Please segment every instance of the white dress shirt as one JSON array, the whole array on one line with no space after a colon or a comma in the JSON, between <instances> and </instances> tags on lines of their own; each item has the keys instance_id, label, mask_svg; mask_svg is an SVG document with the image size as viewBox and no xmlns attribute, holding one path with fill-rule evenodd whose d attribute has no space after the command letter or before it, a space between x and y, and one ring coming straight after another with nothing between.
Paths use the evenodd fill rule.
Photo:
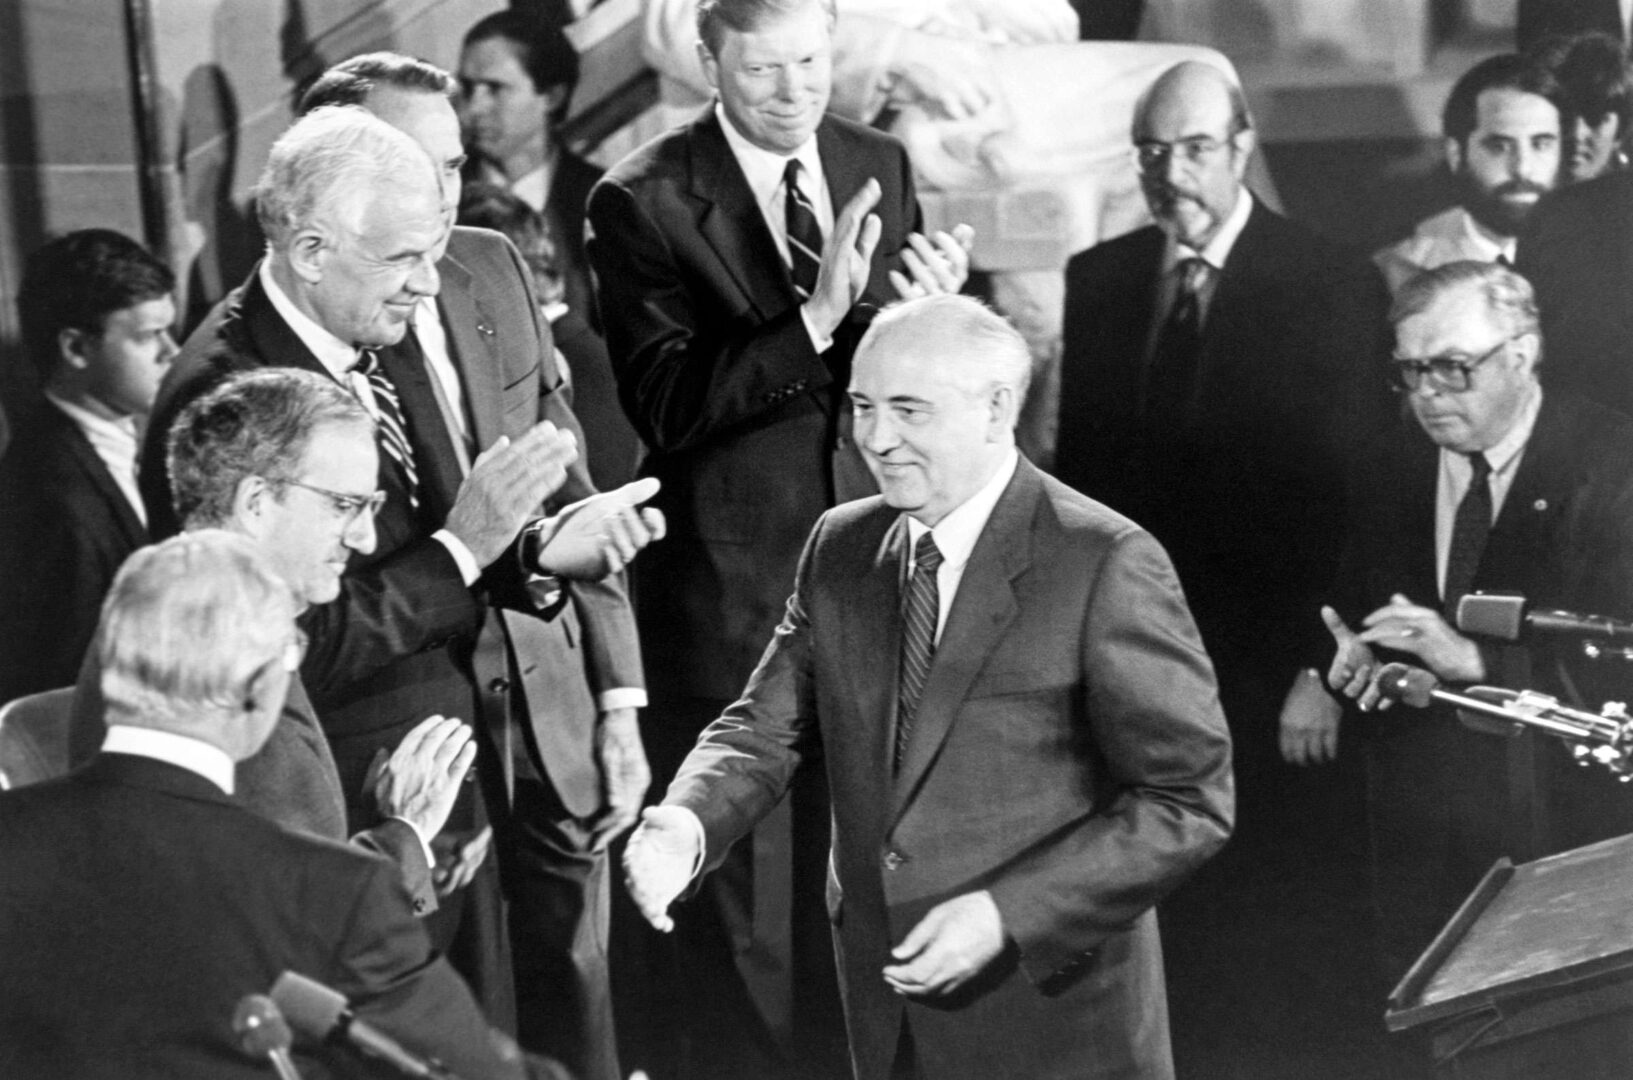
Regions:
<instances>
[{"instance_id":1,"label":"white dress shirt","mask_svg":"<svg viewBox=\"0 0 1633 1080\"><path fill-rule=\"evenodd\" d=\"M227 795L233 795L235 787L235 764L223 750L211 744L172 732L149 728L110 723L101 748L103 752L139 756L161 761L186 769L208 780Z\"/></svg>"},{"instance_id":2,"label":"white dress shirt","mask_svg":"<svg viewBox=\"0 0 1633 1080\"><path fill-rule=\"evenodd\" d=\"M113 417L46 391L44 395L51 404L65 414L82 432L143 525L147 524L146 512L137 483L138 438L134 417Z\"/></svg>"},{"instance_id":3,"label":"white dress shirt","mask_svg":"<svg viewBox=\"0 0 1633 1080\"><path fill-rule=\"evenodd\" d=\"M1198 292L1199 313L1205 323L1220 278L1231 252L1247 223L1253 208L1253 195L1244 187L1240 187L1235 203L1212 240L1199 251L1177 241L1170 236L1165 246L1162 265L1163 271L1158 303L1159 318L1153 321L1153 331L1147 348L1154 347L1156 336L1172 308L1180 287L1179 266L1183 261L1194 258L1201 259L1210 268Z\"/></svg>"},{"instance_id":4,"label":"white dress shirt","mask_svg":"<svg viewBox=\"0 0 1633 1080\"><path fill-rule=\"evenodd\" d=\"M1443 598L1452 535L1458 506L1469 487L1472 477L1472 466L1466 454L1442 448L1439 452L1439 465L1436 494L1435 541L1437 585ZM1532 432L1541 403L1542 393L1539 387L1534 392L1513 426L1498 442L1483 452L1491 468L1489 482L1492 498L1493 522L1499 515L1522 458L1524 449Z\"/></svg>"},{"instance_id":5,"label":"white dress shirt","mask_svg":"<svg viewBox=\"0 0 1633 1080\"><path fill-rule=\"evenodd\" d=\"M1019 459L1017 450L1011 448L993 477L971 497L948 513L932 528L909 515L905 518L908 532L907 561L904 582L911 579L914 569L916 545L926 531L932 535L943 560L937 571L939 607L935 640L939 642L969 558L997 503L1013 476Z\"/></svg>"}]
</instances>

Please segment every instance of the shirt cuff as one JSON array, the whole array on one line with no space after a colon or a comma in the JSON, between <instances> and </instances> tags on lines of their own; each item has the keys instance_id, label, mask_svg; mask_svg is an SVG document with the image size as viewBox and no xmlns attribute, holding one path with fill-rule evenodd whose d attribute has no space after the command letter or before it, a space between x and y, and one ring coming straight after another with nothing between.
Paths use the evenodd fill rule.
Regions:
<instances>
[{"instance_id":1,"label":"shirt cuff","mask_svg":"<svg viewBox=\"0 0 1633 1080\"><path fill-rule=\"evenodd\" d=\"M601 692L597 698L599 711L603 713L619 709L631 708L636 709L647 707L648 699L645 689L637 687L618 687Z\"/></svg>"},{"instance_id":2,"label":"shirt cuff","mask_svg":"<svg viewBox=\"0 0 1633 1080\"><path fill-rule=\"evenodd\" d=\"M409 827L419 841L426 858L428 867L434 872L437 864L435 855L428 839L415 823L407 818L393 815L390 819L400 821Z\"/></svg>"},{"instance_id":3,"label":"shirt cuff","mask_svg":"<svg viewBox=\"0 0 1633 1080\"><path fill-rule=\"evenodd\" d=\"M469 548L456 536L445 528L434 532L433 537L445 546L456 563L466 588L474 585L481 575L481 568Z\"/></svg>"},{"instance_id":4,"label":"shirt cuff","mask_svg":"<svg viewBox=\"0 0 1633 1080\"><path fill-rule=\"evenodd\" d=\"M810 316L802 304L800 311L801 318L815 351L820 355L832 347L834 340L832 336L820 334L814 327Z\"/></svg>"}]
</instances>

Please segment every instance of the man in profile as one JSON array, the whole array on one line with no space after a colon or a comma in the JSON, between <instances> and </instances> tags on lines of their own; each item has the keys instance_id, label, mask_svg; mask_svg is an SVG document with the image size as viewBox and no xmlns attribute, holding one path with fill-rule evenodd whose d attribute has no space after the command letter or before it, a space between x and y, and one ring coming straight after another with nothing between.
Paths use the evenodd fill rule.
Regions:
<instances>
[{"instance_id":1,"label":"man in profile","mask_svg":"<svg viewBox=\"0 0 1633 1080\"><path fill-rule=\"evenodd\" d=\"M246 538L205 530L133 554L114 582L97 639L109 726L100 752L87 766L62 778L0 795L0 945L6 973L0 981L0 1073L19 1080L140 1074L204 1079L264 1077L268 1063L244 1055L231 1032L235 1008L246 995L264 993L284 970L296 971L344 993L360 1016L418 1054L436 1057L465 1077L521 1077L520 1063L502 1061L468 990L432 948L387 862L323 840L293 833L231 804L236 764L254 755L278 722L286 688L301 659L295 597ZM337 1050L311 1048L344 1071Z\"/></svg>"}]
</instances>

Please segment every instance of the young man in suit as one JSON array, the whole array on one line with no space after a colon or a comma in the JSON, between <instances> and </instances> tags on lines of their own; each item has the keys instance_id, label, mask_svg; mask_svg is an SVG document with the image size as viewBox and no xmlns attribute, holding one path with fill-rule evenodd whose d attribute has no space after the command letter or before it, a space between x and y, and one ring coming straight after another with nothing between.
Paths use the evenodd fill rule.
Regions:
<instances>
[{"instance_id":1,"label":"young man in suit","mask_svg":"<svg viewBox=\"0 0 1633 1080\"><path fill-rule=\"evenodd\" d=\"M829 511L812 532L784 618L741 698L705 731L660 805L646 811L624 861L633 898L660 930L670 926L668 907L698 872L709 872L782 795L799 769L824 765L832 790L835 825L827 897L840 964L852 1063L857 1079L1172 1076L1155 904L1225 842L1233 816L1230 744L1209 665L1168 559L1148 532L1042 474L1016 453L1013 430L1031 367L1025 341L1005 321L966 297L925 297L883 312L858 348L849 385L857 438L882 494Z\"/></svg>"},{"instance_id":2,"label":"young man in suit","mask_svg":"<svg viewBox=\"0 0 1633 1080\"><path fill-rule=\"evenodd\" d=\"M614 166L591 193L589 258L596 273L601 319L624 406L649 451L642 472L664 482L658 502L673 525L670 538L637 569L636 600L653 701L643 729L659 781L670 777L698 733L738 693L781 612L805 534L825 508L874 490L852 442L843 398L851 353L873 310L902 292L957 291L967 275L966 235L923 238L911 167L900 143L827 113L835 15L829 0L719 0L698 6L699 56L717 99L690 123L650 142ZM834 1015L830 958L820 946L793 960L789 952L821 937L819 894L827 814L818 782L743 846L733 871L708 883L709 902L683 917L676 944L684 957L667 970L677 992L654 1004L678 1010L671 1048L654 1052L653 1063L687 1074L685 1045L697 1049L699 1075L714 1076L738 1049L746 1076L776 1072L793 1028L822 1029L817 1017ZM686 994L699 978L714 992ZM793 908L807 913L791 930Z\"/></svg>"},{"instance_id":3,"label":"young man in suit","mask_svg":"<svg viewBox=\"0 0 1633 1080\"><path fill-rule=\"evenodd\" d=\"M13 416L19 426L0 462L0 701L72 684L89 644L107 588L126 555L147 541L146 520L135 478L138 433L176 349L170 333L175 317L172 271L134 241L112 230L86 229L52 240L28 259L19 293L19 315L26 351L37 372L44 397Z\"/></svg>"},{"instance_id":4,"label":"young man in suit","mask_svg":"<svg viewBox=\"0 0 1633 1080\"><path fill-rule=\"evenodd\" d=\"M1594 711L1613 693L1615 670L1585 661L1576 642L1561 641L1508 646L1463 635L1453 627L1459 598L1472 591L1518 592L1535 606L1629 616L1633 604L1633 423L1610 409L1543 388L1537 378L1544 345L1532 289L1517 273L1495 264L1460 261L1426 272L1408 284L1395 300L1396 371L1411 414L1358 456L1342 564L1330 607L1322 612L1333 635L1319 664L1294 682L1288 715L1303 714L1306 736L1337 740L1341 710L1321 686L1320 669L1333 689L1374 704L1379 661L1394 658L1425 666L1443 681L1537 689ZM1398 979L1499 855L1524 861L1633 829L1633 800L1607 771L1580 769L1560 742L1532 734L1513 739L1483 737L1464 729L1449 709L1397 711L1354 725L1366 759L1375 889L1387 976Z\"/></svg>"},{"instance_id":5,"label":"young man in suit","mask_svg":"<svg viewBox=\"0 0 1633 1080\"><path fill-rule=\"evenodd\" d=\"M97 642L109 723L100 754L66 777L0 795L0 944L6 956L6 978L0 981L0 1072L20 1080L61 1076L258 1077L268 1066L241 1049L233 1027L235 1010L246 995L263 994L286 969L317 979L345 995L359 1016L417 1054L436 1057L464 1077L521 1077L520 1061L502 1059L466 987L431 947L388 862L283 828L232 804L236 765L254 755L275 728L300 655L295 596L250 539L219 531L203 531L138 551L113 582ZM332 1070L354 1069L341 1050L306 1044Z\"/></svg>"}]
</instances>

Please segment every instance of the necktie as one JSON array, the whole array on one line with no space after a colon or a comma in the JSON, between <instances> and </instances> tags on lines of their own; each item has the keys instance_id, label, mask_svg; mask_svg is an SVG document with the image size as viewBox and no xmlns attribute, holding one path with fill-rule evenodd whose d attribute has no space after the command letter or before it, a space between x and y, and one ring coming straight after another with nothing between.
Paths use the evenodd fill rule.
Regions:
<instances>
[{"instance_id":1,"label":"necktie","mask_svg":"<svg viewBox=\"0 0 1633 1080\"><path fill-rule=\"evenodd\" d=\"M1492 467L1482 452L1468 455L1472 471L1470 483L1456 510L1448 555L1443 596L1447 615L1454 620L1459 599L1470 591L1492 525L1493 505L1489 480Z\"/></svg>"},{"instance_id":2,"label":"necktie","mask_svg":"<svg viewBox=\"0 0 1633 1080\"><path fill-rule=\"evenodd\" d=\"M939 613L939 594L937 571L944 560L930 532L926 532L915 545L913 573L907 589L904 608L904 623L899 683L895 754L895 767L900 767L935 649L935 637Z\"/></svg>"},{"instance_id":3,"label":"necktie","mask_svg":"<svg viewBox=\"0 0 1633 1080\"><path fill-rule=\"evenodd\" d=\"M791 280L801 300L808 298L814 290L819 272L823 239L813 205L797 183L801 165L797 159L790 159L785 170L785 220L789 252Z\"/></svg>"},{"instance_id":4,"label":"necktie","mask_svg":"<svg viewBox=\"0 0 1633 1080\"><path fill-rule=\"evenodd\" d=\"M411 507L417 509L419 505L419 479L400 401L395 387L381 367L376 349L366 348L360 350L358 360L353 370L367 380L375 402L380 444L385 453L400 469Z\"/></svg>"},{"instance_id":5,"label":"necktie","mask_svg":"<svg viewBox=\"0 0 1633 1080\"><path fill-rule=\"evenodd\" d=\"M1182 417L1194 393L1202 342L1200 292L1208 272L1208 265L1200 258L1188 258L1177 264L1178 285L1173 304L1159 332L1153 351L1147 383L1146 414L1151 418L1173 419Z\"/></svg>"}]
</instances>

